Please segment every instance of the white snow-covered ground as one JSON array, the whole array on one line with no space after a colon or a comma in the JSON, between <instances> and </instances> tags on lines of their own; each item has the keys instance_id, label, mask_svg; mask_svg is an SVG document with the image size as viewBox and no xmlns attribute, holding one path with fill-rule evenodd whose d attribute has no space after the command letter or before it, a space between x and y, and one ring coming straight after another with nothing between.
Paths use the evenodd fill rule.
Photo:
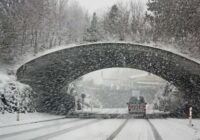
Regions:
<instances>
[{"instance_id":1,"label":"white snow-covered ground","mask_svg":"<svg viewBox=\"0 0 200 140\"><path fill-rule=\"evenodd\" d=\"M195 120L194 127L190 126L189 124L189 120L187 119L152 119L151 122L155 127L158 131L163 140L200 140L200 134L199 136L200 130L200 120ZM196 129L197 128L199 129Z\"/></svg>"},{"instance_id":2,"label":"white snow-covered ground","mask_svg":"<svg viewBox=\"0 0 200 140\"><path fill-rule=\"evenodd\" d=\"M116 129L117 128L122 124L124 120L120 119L106 119L108 120L103 120L99 122L77 130L70 132L72 133L67 133L54 138L51 140L60 140L64 139L75 140L106 140Z\"/></svg>"},{"instance_id":3,"label":"white snow-covered ground","mask_svg":"<svg viewBox=\"0 0 200 140\"><path fill-rule=\"evenodd\" d=\"M200 119L194 119L193 121L194 127L190 126L188 119L174 119L170 118L166 119L152 119L148 120L144 119L135 119L133 118L128 120L124 119L82 119L74 118L54 119L62 116L49 115L47 114L33 113L31 114L27 114L23 116L24 120L23 122L32 122L40 120L44 120L53 119L52 121L47 121L35 123L31 123L23 125L16 125L5 127L5 124L9 125L13 123L16 124L14 115L13 117L14 121L12 119L11 114L1 115L0 114L1 124L4 120L4 127L0 126L0 140L28 140L30 139L35 140L39 139L45 140L47 139L58 140L109 140L155 140L200 140Z\"/></svg>"},{"instance_id":4,"label":"white snow-covered ground","mask_svg":"<svg viewBox=\"0 0 200 140\"><path fill-rule=\"evenodd\" d=\"M197 140L200 140L200 119L193 119L192 122L193 126L192 127L189 123L189 120L187 119L167 119L171 122L170 123L178 124L181 128L183 126L188 126L188 127L193 129L194 133L192 132Z\"/></svg>"},{"instance_id":5,"label":"white snow-covered ground","mask_svg":"<svg viewBox=\"0 0 200 140\"><path fill-rule=\"evenodd\" d=\"M133 140L131 139L140 140L154 140L153 130L152 132L151 128L148 123L145 119L131 119L133 120L129 120L128 122L122 130L116 137L115 140Z\"/></svg>"}]
</instances>

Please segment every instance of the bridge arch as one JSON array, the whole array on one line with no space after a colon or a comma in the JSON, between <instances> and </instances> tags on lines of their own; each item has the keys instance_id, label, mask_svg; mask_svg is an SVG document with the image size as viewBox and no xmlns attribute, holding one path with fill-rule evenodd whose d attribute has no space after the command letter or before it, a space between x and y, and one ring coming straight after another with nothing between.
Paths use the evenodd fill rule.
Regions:
<instances>
[{"instance_id":1,"label":"bridge arch","mask_svg":"<svg viewBox=\"0 0 200 140\"><path fill-rule=\"evenodd\" d=\"M58 93L63 86L68 84L79 77L88 73L98 70L108 68L120 67L137 69L149 72L154 74L172 83L180 90L187 93L190 96L196 94L200 94L200 64L177 54L164 50L147 46L128 43L93 43L95 44L90 44L75 46L77 47L68 48L47 54L28 62L20 67L17 71L17 79L22 82L30 85L36 92L41 93Z\"/></svg>"}]
</instances>

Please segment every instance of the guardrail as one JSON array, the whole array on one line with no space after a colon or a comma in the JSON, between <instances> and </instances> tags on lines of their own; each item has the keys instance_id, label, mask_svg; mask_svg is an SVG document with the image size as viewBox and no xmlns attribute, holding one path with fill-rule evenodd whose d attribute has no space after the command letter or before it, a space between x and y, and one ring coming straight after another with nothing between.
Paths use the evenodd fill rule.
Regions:
<instances>
[{"instance_id":1,"label":"guardrail","mask_svg":"<svg viewBox=\"0 0 200 140\"><path fill-rule=\"evenodd\" d=\"M157 118L166 118L170 116L169 113L162 113L146 114L145 116L142 114L143 115L139 114L123 114L113 113L115 114L111 113L113 114L105 113L86 113L82 112L84 113L73 113L66 115L66 118L83 118L87 119L92 118L96 118L109 119L113 118L122 119L137 118L152 118L150 119Z\"/></svg>"}]
</instances>

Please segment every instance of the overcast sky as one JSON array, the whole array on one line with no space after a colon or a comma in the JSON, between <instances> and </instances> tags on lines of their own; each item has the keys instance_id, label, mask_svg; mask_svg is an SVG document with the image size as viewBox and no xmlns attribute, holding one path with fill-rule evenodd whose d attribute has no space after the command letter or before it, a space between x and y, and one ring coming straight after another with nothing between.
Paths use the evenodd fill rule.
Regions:
<instances>
[{"instance_id":1,"label":"overcast sky","mask_svg":"<svg viewBox=\"0 0 200 140\"><path fill-rule=\"evenodd\" d=\"M148 0L77 0L84 9L88 10L88 11L90 14L94 12L97 12L106 10L113 5L119 2L127 3L127 2L131 1L135 2L138 1L142 2L141 1L145 4L147 1Z\"/></svg>"}]
</instances>

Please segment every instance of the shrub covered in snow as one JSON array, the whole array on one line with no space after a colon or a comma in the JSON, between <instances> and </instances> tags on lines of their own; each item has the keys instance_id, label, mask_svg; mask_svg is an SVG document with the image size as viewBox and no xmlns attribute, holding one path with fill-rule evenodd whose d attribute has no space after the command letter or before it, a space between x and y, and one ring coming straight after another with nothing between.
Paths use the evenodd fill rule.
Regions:
<instances>
[{"instance_id":1,"label":"shrub covered in snow","mask_svg":"<svg viewBox=\"0 0 200 140\"><path fill-rule=\"evenodd\" d=\"M17 81L14 75L10 75L2 73L0 73L0 111L1 113L8 112L10 113L18 111L23 112L31 112L35 111L34 98L35 94L34 93L30 87L21 83Z\"/></svg>"}]
</instances>

